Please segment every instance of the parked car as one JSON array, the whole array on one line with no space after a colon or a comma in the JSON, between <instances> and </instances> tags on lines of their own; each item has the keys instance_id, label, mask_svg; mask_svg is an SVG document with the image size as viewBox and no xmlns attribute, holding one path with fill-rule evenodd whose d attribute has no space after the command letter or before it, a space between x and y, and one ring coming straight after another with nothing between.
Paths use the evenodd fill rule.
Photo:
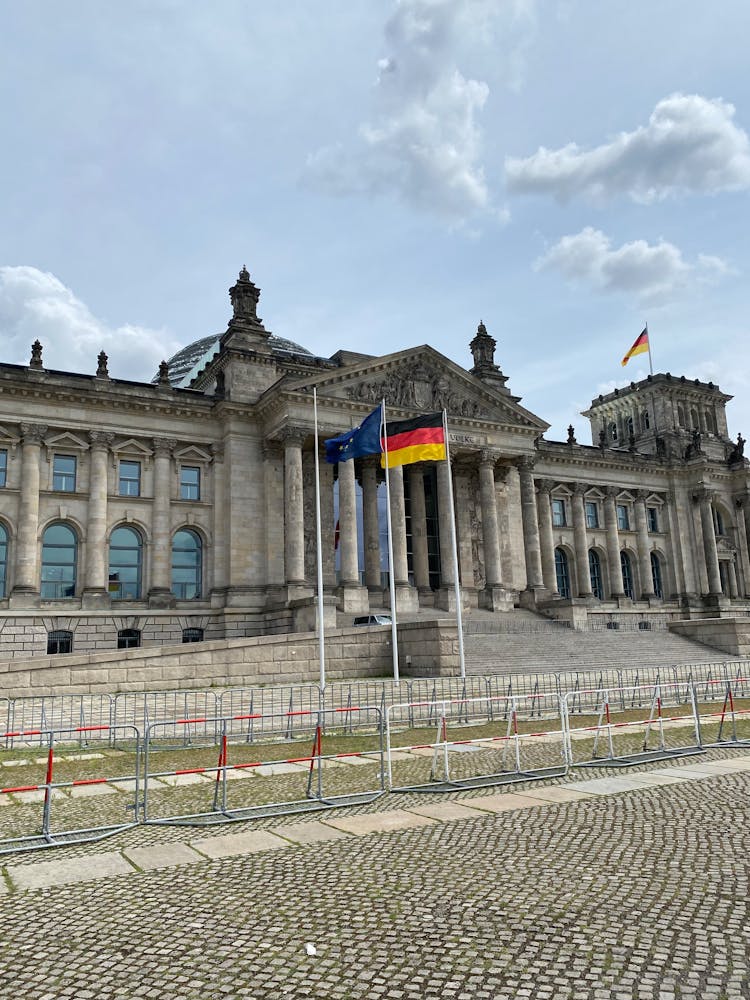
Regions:
<instances>
[{"instance_id":1,"label":"parked car","mask_svg":"<svg viewBox=\"0 0 750 1000\"><path fill-rule=\"evenodd\" d=\"M370 615L355 617L353 623L356 626L373 626L392 625L392 618L390 615L382 614L376 614L374 615Z\"/></svg>"}]
</instances>

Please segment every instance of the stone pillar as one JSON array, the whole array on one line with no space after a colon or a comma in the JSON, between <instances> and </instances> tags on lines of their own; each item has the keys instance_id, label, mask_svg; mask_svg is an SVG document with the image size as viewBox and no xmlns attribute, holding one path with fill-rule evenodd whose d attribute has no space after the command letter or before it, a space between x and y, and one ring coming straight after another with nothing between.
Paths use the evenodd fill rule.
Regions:
<instances>
[{"instance_id":1,"label":"stone pillar","mask_svg":"<svg viewBox=\"0 0 750 1000\"><path fill-rule=\"evenodd\" d=\"M431 594L429 575L426 508L423 467L418 464L409 467L409 477L411 512L412 553L413 559L414 581L419 594Z\"/></svg>"},{"instance_id":2,"label":"stone pillar","mask_svg":"<svg viewBox=\"0 0 750 1000\"><path fill-rule=\"evenodd\" d=\"M471 511L472 491L470 480L471 470L462 462L454 466L454 505L456 516L457 540L460 580L462 591L469 603L474 603L476 591L474 556L472 541Z\"/></svg>"},{"instance_id":3,"label":"stone pillar","mask_svg":"<svg viewBox=\"0 0 750 1000\"><path fill-rule=\"evenodd\" d=\"M750 498L746 495L736 500L737 514L737 534L741 575L741 585L738 590L741 596L750 596L750 552L748 546L748 536L750 532Z\"/></svg>"},{"instance_id":4,"label":"stone pillar","mask_svg":"<svg viewBox=\"0 0 750 1000\"><path fill-rule=\"evenodd\" d=\"M450 478L452 474L452 466L446 461L437 462L437 496L440 563L440 587L437 597L437 606L444 610L456 611L455 586L455 568L453 556L452 541L450 489Z\"/></svg>"},{"instance_id":5,"label":"stone pillar","mask_svg":"<svg viewBox=\"0 0 750 1000\"><path fill-rule=\"evenodd\" d=\"M583 484L577 483L573 486L572 507L572 513L576 570L578 587L578 596L582 598L592 597L588 552L588 540L585 515L584 495L587 487Z\"/></svg>"},{"instance_id":6,"label":"stone pillar","mask_svg":"<svg viewBox=\"0 0 750 1000\"><path fill-rule=\"evenodd\" d=\"M610 589L610 596L615 599L624 598L624 589L620 556L620 546L617 522L616 501L618 490L614 487L609 487L605 489L604 510L604 519L606 534L606 544Z\"/></svg>"},{"instance_id":7,"label":"stone pillar","mask_svg":"<svg viewBox=\"0 0 750 1000\"><path fill-rule=\"evenodd\" d=\"M336 558L334 503L334 465L325 461L325 446L321 442L319 461L322 555L324 590L331 593L335 590L337 585L335 564Z\"/></svg>"},{"instance_id":8,"label":"stone pillar","mask_svg":"<svg viewBox=\"0 0 750 1000\"><path fill-rule=\"evenodd\" d=\"M730 558L727 562L729 589L729 597L736 600L738 596L738 586L736 568L734 560Z\"/></svg>"},{"instance_id":9,"label":"stone pillar","mask_svg":"<svg viewBox=\"0 0 750 1000\"><path fill-rule=\"evenodd\" d=\"M653 577L650 558L651 550L648 531L647 513L645 503L648 492L640 489L636 494L634 509L635 515L636 538L641 589L641 598L645 600L651 600L655 597L653 585Z\"/></svg>"},{"instance_id":10,"label":"stone pillar","mask_svg":"<svg viewBox=\"0 0 750 1000\"><path fill-rule=\"evenodd\" d=\"M390 488L393 565L391 569L395 583L397 611L411 611L418 609L418 596L415 588L409 585L405 509L403 466L389 468ZM390 588L387 596L390 601Z\"/></svg>"},{"instance_id":11,"label":"stone pillar","mask_svg":"<svg viewBox=\"0 0 750 1000\"><path fill-rule=\"evenodd\" d=\"M280 595L285 583L284 550L284 522L279 513L284 507L283 456L278 442L268 439L263 446L263 466L265 509L266 574L266 587ZM218 519L222 518L222 512L218 511Z\"/></svg>"},{"instance_id":12,"label":"stone pillar","mask_svg":"<svg viewBox=\"0 0 750 1000\"><path fill-rule=\"evenodd\" d=\"M152 512L152 536L150 549L151 575L151 586L149 590L149 606L159 608L173 607L176 603L171 591L171 483L172 477L171 456L176 443L174 439L154 438L154 492Z\"/></svg>"},{"instance_id":13,"label":"stone pillar","mask_svg":"<svg viewBox=\"0 0 750 1000\"><path fill-rule=\"evenodd\" d=\"M338 463L339 503L339 539L340 561L339 599L341 611L354 613L368 610L368 592L360 585L358 553L358 532L356 502L356 487L354 459Z\"/></svg>"},{"instance_id":14,"label":"stone pillar","mask_svg":"<svg viewBox=\"0 0 750 1000\"><path fill-rule=\"evenodd\" d=\"M289 428L284 438L284 528L285 575L287 587L305 587L305 564L303 486L302 450L303 433Z\"/></svg>"},{"instance_id":15,"label":"stone pillar","mask_svg":"<svg viewBox=\"0 0 750 1000\"><path fill-rule=\"evenodd\" d=\"M362 463L363 519L365 574L365 582L368 589L372 594L380 596L382 589L379 524L377 497L377 486L378 468L375 461L370 459L365 459Z\"/></svg>"},{"instance_id":16,"label":"stone pillar","mask_svg":"<svg viewBox=\"0 0 750 1000\"><path fill-rule=\"evenodd\" d=\"M546 588L552 598L559 597L555 567L553 526L552 521L551 498L550 494L555 482L551 480L537 480L537 500L543 581Z\"/></svg>"},{"instance_id":17,"label":"stone pillar","mask_svg":"<svg viewBox=\"0 0 750 1000\"><path fill-rule=\"evenodd\" d=\"M527 584L527 591L541 591L543 587L543 578L541 560L541 552L536 503L536 496L533 475L534 458L525 456L518 461L520 484L522 517Z\"/></svg>"},{"instance_id":18,"label":"stone pillar","mask_svg":"<svg viewBox=\"0 0 750 1000\"><path fill-rule=\"evenodd\" d=\"M114 438L114 434L97 431L89 431L90 449L89 498L88 503L86 557L82 607L108 607L110 603L108 587L107 499L107 466L109 447Z\"/></svg>"},{"instance_id":19,"label":"stone pillar","mask_svg":"<svg viewBox=\"0 0 750 1000\"><path fill-rule=\"evenodd\" d=\"M214 539L213 544L212 577L209 593L212 607L220 608L225 605L228 586L228 555L227 548L231 544L229 526L227 522L227 465L224 460L224 447L222 443L212 445L212 463L210 472L211 478L213 510L212 514ZM273 578L267 565L266 570L267 582ZM268 503L266 499L266 525L268 525ZM264 450L264 478L266 454Z\"/></svg>"},{"instance_id":20,"label":"stone pillar","mask_svg":"<svg viewBox=\"0 0 750 1000\"><path fill-rule=\"evenodd\" d=\"M503 588L499 525L495 474L496 454L486 449L480 453L479 470L479 481L485 572L485 588L480 600L481 605L491 610L508 610L512 607L513 595Z\"/></svg>"},{"instance_id":21,"label":"stone pillar","mask_svg":"<svg viewBox=\"0 0 750 1000\"><path fill-rule=\"evenodd\" d=\"M710 597L717 597L722 595L722 591L718 557L712 512L713 491L703 488L694 493L694 498L699 504L704 551Z\"/></svg>"},{"instance_id":22,"label":"stone pillar","mask_svg":"<svg viewBox=\"0 0 750 1000\"><path fill-rule=\"evenodd\" d=\"M38 603L40 568L38 561L38 538L40 471L40 447L48 428L44 425L22 423L21 427L22 447L22 458L20 500L14 571L14 585L10 601L11 606L26 606Z\"/></svg>"}]
</instances>

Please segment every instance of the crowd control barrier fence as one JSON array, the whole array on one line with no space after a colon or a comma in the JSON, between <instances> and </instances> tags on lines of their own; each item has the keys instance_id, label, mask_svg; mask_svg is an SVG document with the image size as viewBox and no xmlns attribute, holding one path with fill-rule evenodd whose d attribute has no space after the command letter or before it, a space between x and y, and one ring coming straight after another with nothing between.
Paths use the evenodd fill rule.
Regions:
<instances>
[{"instance_id":1,"label":"crowd control barrier fence","mask_svg":"<svg viewBox=\"0 0 750 1000\"><path fill-rule=\"evenodd\" d=\"M112 725L112 707L113 699L110 695L65 694L52 696L33 696L8 699L5 727L6 734L14 732L31 733L38 730L39 736L22 736L6 735L4 741L7 749L19 744L45 746L45 733L52 729L60 731L67 728L71 733L71 740L82 746L92 742L108 741L113 737L108 727Z\"/></svg>"},{"instance_id":2,"label":"crowd control barrier fence","mask_svg":"<svg viewBox=\"0 0 750 1000\"><path fill-rule=\"evenodd\" d=\"M563 714L569 765L577 767L625 767L658 760L703 753L698 708L694 686L659 682L638 688L602 689L585 693L585 699L581 700L577 691L564 694Z\"/></svg>"},{"instance_id":3,"label":"crowd control barrier fence","mask_svg":"<svg viewBox=\"0 0 750 1000\"><path fill-rule=\"evenodd\" d=\"M389 790L396 792L432 792L483 787L561 776L567 772L568 766L564 739L565 728L561 715L561 700L555 695L530 695L523 697L488 697L402 703L388 707L385 714ZM418 739L429 733L430 724L434 727L429 740ZM548 724L539 729L540 717Z\"/></svg>"},{"instance_id":4,"label":"crowd control barrier fence","mask_svg":"<svg viewBox=\"0 0 750 1000\"><path fill-rule=\"evenodd\" d=\"M741 747L750 746L750 678L743 676L726 679L718 679L695 686L701 730L701 744L706 747Z\"/></svg>"},{"instance_id":5,"label":"crowd control barrier fence","mask_svg":"<svg viewBox=\"0 0 750 1000\"><path fill-rule=\"evenodd\" d=\"M339 708L293 709L294 735L289 737L290 712L241 714L230 716L179 720L171 723L151 723L146 732L144 743L144 772L141 817L148 824L195 825L236 822L265 816L307 812L367 803L385 793L384 726L380 707L346 706ZM212 758L204 749L204 760L187 767L180 767L180 749L169 754L174 725L205 726L205 731L217 734ZM256 724L252 746L247 739L249 722ZM371 766L357 767L356 762Z\"/></svg>"},{"instance_id":6,"label":"crowd control barrier fence","mask_svg":"<svg viewBox=\"0 0 750 1000\"><path fill-rule=\"evenodd\" d=\"M0 798L11 797L18 805L18 812L14 816L16 833L0 839L0 855L98 840L137 824L140 775L140 736L135 726L115 727L123 732L116 733L107 725L54 729L13 730L0 733L0 740L21 740L24 746L43 745L46 749L45 756L31 760L9 755L8 750L0 751L0 761L5 765L14 763L13 774L23 776L21 782L0 787ZM111 807L101 810L102 823L77 826L76 821L91 815L90 805L80 795L86 796L95 787L100 793L106 788L116 800ZM84 754L74 752L78 743L98 738L107 740L116 736L123 750L118 755L107 757L100 753ZM78 766L84 757L95 772L83 777L65 779L66 766L74 761ZM3 775L10 772L3 767Z\"/></svg>"}]
</instances>

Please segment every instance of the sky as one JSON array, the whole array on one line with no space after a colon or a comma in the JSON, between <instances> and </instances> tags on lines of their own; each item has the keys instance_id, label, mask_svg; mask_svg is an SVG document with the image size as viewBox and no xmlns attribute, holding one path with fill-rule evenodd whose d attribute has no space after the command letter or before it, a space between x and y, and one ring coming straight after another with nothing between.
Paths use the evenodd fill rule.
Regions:
<instances>
[{"instance_id":1,"label":"sky","mask_svg":"<svg viewBox=\"0 0 750 1000\"><path fill-rule=\"evenodd\" d=\"M342 347L380 355L427 343L468 369L472 362L468 346L481 319L498 342L496 359L522 404L551 424L547 439L562 440L571 421L580 442L591 443L587 422L579 414L597 395L648 375L648 356L619 363L647 322L655 370L714 382L736 397L727 408L730 434L750 430L749 298L750 76L747 71L748 0L302 0L129 0L125 5L106 0L0 0L0 361L27 364L33 339L43 342L46 367L94 373L98 351L107 351L111 376L149 381L161 361L195 339L223 331L231 313L227 290L244 264L262 290L259 311L268 329L326 357Z\"/></svg>"}]
</instances>

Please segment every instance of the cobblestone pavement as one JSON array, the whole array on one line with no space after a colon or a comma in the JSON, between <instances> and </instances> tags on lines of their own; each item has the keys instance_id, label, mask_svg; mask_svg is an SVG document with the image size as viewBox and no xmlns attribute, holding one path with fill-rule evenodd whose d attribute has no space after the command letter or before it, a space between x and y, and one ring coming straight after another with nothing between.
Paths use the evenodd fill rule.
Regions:
<instances>
[{"instance_id":1,"label":"cobblestone pavement","mask_svg":"<svg viewBox=\"0 0 750 1000\"><path fill-rule=\"evenodd\" d=\"M747 997L750 936L748 885L750 771L720 774L625 792L491 814L454 813L456 818L413 828L355 836L142 872L28 892L10 892L13 884L0 884L3 930L0 948L0 996L17 1000L84 1000L147 997L156 1000L209 1000L213 998L352 998L486 1000L493 998L719 1000ZM452 796L451 804L480 805L483 796ZM362 811L315 816L333 824L340 815L361 821ZM442 796L421 797L425 809L446 801ZM101 863L119 849L110 839L106 855L90 855ZM55 850L36 857L38 865L60 855ZM408 796L389 808L406 808L417 796ZM687 773L689 760L669 767ZM132 843L149 830L131 830Z\"/></svg>"}]
</instances>

